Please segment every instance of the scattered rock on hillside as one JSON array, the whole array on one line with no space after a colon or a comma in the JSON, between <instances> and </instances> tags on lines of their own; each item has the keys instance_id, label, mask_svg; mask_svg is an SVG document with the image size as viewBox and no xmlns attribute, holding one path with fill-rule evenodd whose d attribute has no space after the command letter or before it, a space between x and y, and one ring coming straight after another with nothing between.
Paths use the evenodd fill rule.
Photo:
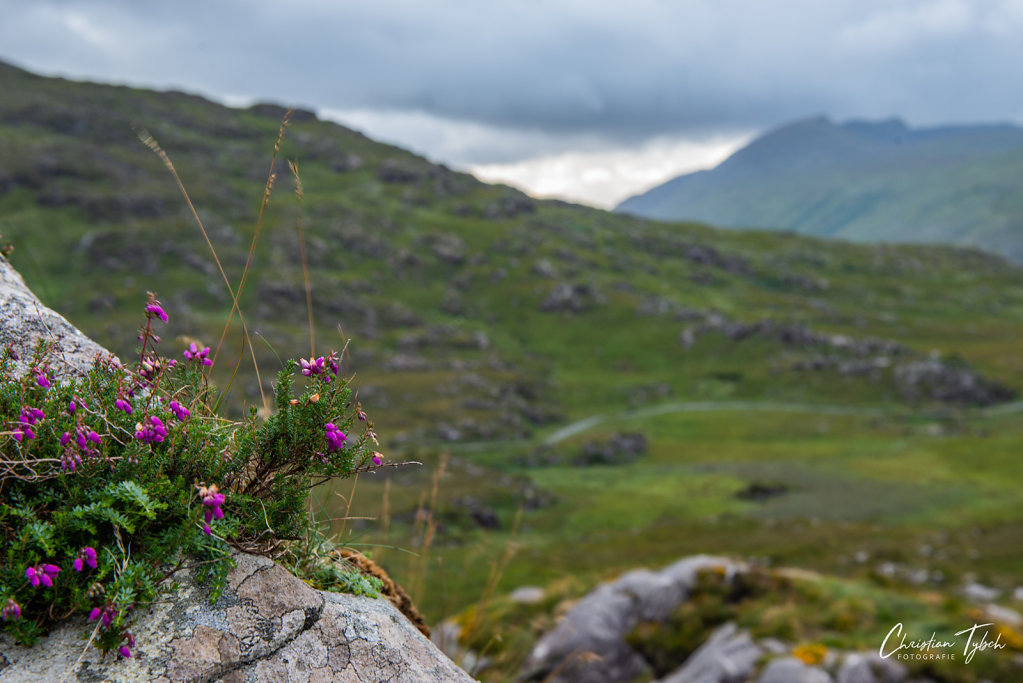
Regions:
<instances>
[{"instance_id":1,"label":"scattered rock on hillside","mask_svg":"<svg viewBox=\"0 0 1023 683\"><path fill-rule=\"evenodd\" d=\"M785 494L788 490L788 486L780 483L766 483L757 481L750 484L735 494L736 498L753 501L763 501L767 499Z\"/></svg>"},{"instance_id":2,"label":"scattered rock on hillside","mask_svg":"<svg viewBox=\"0 0 1023 683\"><path fill-rule=\"evenodd\" d=\"M763 648L754 642L748 631L738 629L734 623L728 622L716 630L687 660L684 665L664 678L660 679L657 683L712 683L738 681L746 681L753 672L757 661L764 652Z\"/></svg>"},{"instance_id":3,"label":"scattered rock on hillside","mask_svg":"<svg viewBox=\"0 0 1023 683\"><path fill-rule=\"evenodd\" d=\"M518 195L504 198L502 200L489 203L484 210L484 216L488 219L507 219L522 215L535 213L536 209L536 204L526 196Z\"/></svg>"},{"instance_id":4,"label":"scattered rock on hillside","mask_svg":"<svg viewBox=\"0 0 1023 683\"><path fill-rule=\"evenodd\" d=\"M581 313L589 310L603 300L592 285L584 284L575 284L562 282L555 285L540 305L540 310L546 312L575 313Z\"/></svg>"},{"instance_id":5,"label":"scattered rock on hillside","mask_svg":"<svg viewBox=\"0 0 1023 683\"><path fill-rule=\"evenodd\" d=\"M423 169L409 162L405 162L394 159L385 159L379 164L377 175L380 180L386 183L399 184L405 184L414 183L420 180L423 175Z\"/></svg>"},{"instance_id":6,"label":"scattered rock on hillside","mask_svg":"<svg viewBox=\"0 0 1023 683\"><path fill-rule=\"evenodd\" d=\"M787 657L770 661L759 678L757 683L834 683L832 677L825 671L817 667L808 665L795 657Z\"/></svg>"},{"instance_id":7,"label":"scattered rock on hillside","mask_svg":"<svg viewBox=\"0 0 1023 683\"><path fill-rule=\"evenodd\" d=\"M664 662L648 662L640 650L632 648L630 635L637 626L665 622L689 597L703 571L722 572L729 585L740 586L745 573L755 569L720 557L696 556L684 559L660 571L634 570L613 582L599 586L571 608L555 628L536 642L520 673L519 680L561 683L624 683L638 679L652 679ZM755 639L750 632L729 621L717 626L693 652L655 683L909 683L908 669L892 659L882 659L876 651L862 652L826 651L820 664L810 664L792 655L793 645L773 638ZM921 683L928 679L912 679Z\"/></svg>"},{"instance_id":8,"label":"scattered rock on hillside","mask_svg":"<svg viewBox=\"0 0 1023 683\"><path fill-rule=\"evenodd\" d=\"M577 457L573 460L573 464L579 466L624 464L634 461L646 453L647 447L647 439L643 434L635 432L616 433L609 440L602 442L590 441L583 444Z\"/></svg>"},{"instance_id":9,"label":"scattered rock on hillside","mask_svg":"<svg viewBox=\"0 0 1023 683\"><path fill-rule=\"evenodd\" d=\"M961 365L948 363L938 358L932 357L926 359L904 363L895 367L894 376L898 390L905 397L911 400L926 399L963 405L986 406L1011 400L1015 397L1015 392L1004 386L982 377L967 367Z\"/></svg>"},{"instance_id":10,"label":"scattered rock on hillside","mask_svg":"<svg viewBox=\"0 0 1023 683\"><path fill-rule=\"evenodd\" d=\"M575 605L553 631L542 637L533 648L522 669L522 679L529 681L608 683L631 680L651 673L650 667L636 651L625 642L625 636L641 621L665 619L672 610L685 599L697 580L699 571L717 567L733 573L739 566L724 557L694 556L680 561L658 572L643 569L630 572L613 582L599 587Z\"/></svg>"}]
</instances>

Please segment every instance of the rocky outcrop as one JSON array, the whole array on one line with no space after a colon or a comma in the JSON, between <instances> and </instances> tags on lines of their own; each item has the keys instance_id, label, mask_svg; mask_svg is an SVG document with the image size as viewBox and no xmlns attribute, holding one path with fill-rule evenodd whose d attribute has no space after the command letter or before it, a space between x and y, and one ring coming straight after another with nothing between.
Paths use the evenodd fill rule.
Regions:
<instances>
[{"instance_id":1,"label":"rocky outcrop","mask_svg":"<svg viewBox=\"0 0 1023 683\"><path fill-rule=\"evenodd\" d=\"M419 682L472 680L421 633L426 624L414 624L389 600L317 591L268 558L239 553L222 596L211 606L209 588L198 583L188 568L173 576L178 587L153 605L140 609L132 630L137 639L132 658L105 657L82 637L92 626L81 616L67 619L31 648L21 647L0 635L0 683L43 681L222 681L231 683L297 681L396 681ZM58 377L84 373L105 350L40 302L8 263L0 257L0 343L14 345L22 369L39 339L54 342L62 366L50 368ZM410 610L398 599L403 611Z\"/></svg>"},{"instance_id":2,"label":"rocky outcrop","mask_svg":"<svg viewBox=\"0 0 1023 683\"><path fill-rule=\"evenodd\" d=\"M686 558L660 571L635 570L591 592L570 609L556 627L538 641L527 658L519 680L570 683L624 683L638 679L656 679L656 683L903 683L910 680L906 667L891 659L882 659L877 652L826 651L816 664L792 655L800 650L773 638L755 639L750 632L729 621L719 626L672 671L646 659L643 653L630 645L630 634L639 624L666 623L672 613L697 591L702 572L719 573L729 583L739 582L744 577L755 575L756 569L725 558L701 555ZM927 679L912 679L918 683Z\"/></svg>"},{"instance_id":3,"label":"rocky outcrop","mask_svg":"<svg viewBox=\"0 0 1023 683\"><path fill-rule=\"evenodd\" d=\"M566 614L562 622L535 645L523 668L523 678L528 681L611 683L651 675L652 670L639 654L625 642L625 637L639 622L663 620L685 599L696 582L700 571L719 567L728 572L736 571L738 565L725 557L695 556L680 561L658 572L643 569L631 571L615 581L601 586L585 597Z\"/></svg>"},{"instance_id":4,"label":"rocky outcrop","mask_svg":"<svg viewBox=\"0 0 1023 683\"><path fill-rule=\"evenodd\" d=\"M15 374L20 374L27 370L32 354L41 340L55 344L61 363L51 368L58 379L74 375L83 375L91 369L97 356L109 356L108 352L73 326L62 316L44 305L27 287L21 276L4 258L0 256L0 347L13 349L19 358L15 365Z\"/></svg>"},{"instance_id":5,"label":"rocky outcrop","mask_svg":"<svg viewBox=\"0 0 1023 683\"><path fill-rule=\"evenodd\" d=\"M388 601L315 590L267 558L237 553L237 565L228 577L228 586L215 604L210 606L208 589L198 584L188 570L181 572L178 591L143 611L132 628L137 644L132 659L105 658L81 637L90 631L84 618L70 619L31 648L19 647L0 636L0 682L78 680L127 681L221 681L233 683L304 681L469 681L473 680L441 652Z\"/></svg>"}]
</instances>

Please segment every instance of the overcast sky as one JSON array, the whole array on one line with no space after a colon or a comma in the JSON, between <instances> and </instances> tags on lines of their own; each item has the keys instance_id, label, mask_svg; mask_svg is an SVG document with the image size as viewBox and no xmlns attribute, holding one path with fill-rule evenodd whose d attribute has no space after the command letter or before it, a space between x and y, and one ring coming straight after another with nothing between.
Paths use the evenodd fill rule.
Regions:
<instances>
[{"instance_id":1,"label":"overcast sky","mask_svg":"<svg viewBox=\"0 0 1023 683\"><path fill-rule=\"evenodd\" d=\"M793 119L826 113L837 120L899 116L916 125L955 122L1023 121L1023 88L1019 87L1019 69L1023 62L1023 0L504 0L174 0L0 0L0 58L42 73L196 92L226 102L277 101L311 108L375 136L487 178L508 180L534 194L555 195L607 206L682 172L715 164L759 132Z\"/></svg>"}]
</instances>

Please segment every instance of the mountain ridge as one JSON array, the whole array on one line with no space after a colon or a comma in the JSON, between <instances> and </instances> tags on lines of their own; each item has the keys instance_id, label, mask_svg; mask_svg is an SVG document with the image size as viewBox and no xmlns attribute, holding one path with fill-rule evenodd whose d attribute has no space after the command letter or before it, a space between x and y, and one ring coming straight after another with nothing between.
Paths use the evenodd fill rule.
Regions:
<instances>
[{"instance_id":1,"label":"mountain ridge","mask_svg":"<svg viewBox=\"0 0 1023 683\"><path fill-rule=\"evenodd\" d=\"M624 200L614 211L661 220L697 220L725 227L751 227L862 241L943 243L984 248L1017 261L1023 260L1023 185L1013 180L1023 168L1023 128L1007 123L912 128L898 117L876 122L854 120L839 125L823 115L786 124L761 135L713 169L679 176L646 192Z\"/></svg>"}]
</instances>

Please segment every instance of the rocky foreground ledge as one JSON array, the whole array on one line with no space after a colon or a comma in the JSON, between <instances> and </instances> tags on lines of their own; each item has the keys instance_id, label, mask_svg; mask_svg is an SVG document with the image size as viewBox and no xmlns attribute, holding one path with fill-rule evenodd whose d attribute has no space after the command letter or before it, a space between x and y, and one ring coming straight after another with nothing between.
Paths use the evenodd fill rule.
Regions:
<instances>
[{"instance_id":1,"label":"rocky foreground ledge","mask_svg":"<svg viewBox=\"0 0 1023 683\"><path fill-rule=\"evenodd\" d=\"M298 681L420 682L473 680L441 652L388 601L315 590L267 558L239 553L222 597L210 607L208 590L197 584L189 573L182 572L179 589L140 615L133 628L138 643L132 659L105 658L82 638L90 630L85 618L71 619L31 648L19 647L0 636L0 681L154 681L164 683L180 681L236 683Z\"/></svg>"},{"instance_id":2,"label":"rocky foreground ledge","mask_svg":"<svg viewBox=\"0 0 1023 683\"><path fill-rule=\"evenodd\" d=\"M90 630L84 616L70 619L30 648L21 648L0 634L0 682L58 681L265 682L387 681L415 683L473 680L434 645L389 601L315 590L267 558L239 553L221 598L211 607L207 588L200 586L186 569L175 576L179 589L140 613L132 629L138 640L132 659L105 658L82 637ZM9 263L0 256L0 344L12 344L22 358L28 358L40 338L55 341L63 368L53 367L59 377L88 371L96 355L108 353L35 297Z\"/></svg>"}]
</instances>

